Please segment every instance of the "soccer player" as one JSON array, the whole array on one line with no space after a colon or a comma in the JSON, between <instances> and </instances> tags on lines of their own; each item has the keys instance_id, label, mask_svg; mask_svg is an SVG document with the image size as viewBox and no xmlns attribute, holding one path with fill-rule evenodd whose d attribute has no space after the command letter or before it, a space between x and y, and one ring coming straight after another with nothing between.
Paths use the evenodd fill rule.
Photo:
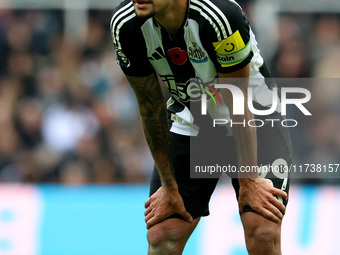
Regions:
<instances>
[{"instance_id":1,"label":"soccer player","mask_svg":"<svg viewBox=\"0 0 340 255\"><path fill-rule=\"evenodd\" d=\"M217 183L218 178L190 178L190 154L200 147L192 137L205 137L207 133L206 121L199 112L194 110L193 103L200 100L202 93L196 93L203 86L212 93L215 78L240 78L235 84L247 98L247 87L253 87L253 100L258 109L269 109L268 95L276 85L266 79L269 75L246 17L240 6L233 0L125 0L116 8L111 21L111 31L116 53L117 60L135 93L137 99L146 139L155 162L155 167L151 181L150 196L145 203L145 219L148 231L147 237L149 244L148 254L181 254L188 239L202 217L209 214L208 203ZM244 173L240 171L238 177L232 180L238 201L248 254L281 254L280 236L281 224L287 203L289 183L287 174L268 171L260 172ZM221 155L226 162L240 166L260 166L289 165L291 151L288 131L277 123L272 122L258 128L249 126L235 125L228 129L217 128L215 132L221 134L220 145L226 153ZM231 121L247 123L255 117L246 106L244 115L233 114L233 94L228 90L221 90L218 95L222 96L221 105L217 112L214 104L208 103L208 113L217 117L227 116ZM171 95L170 99L165 103L159 79L167 88ZM277 112L271 115L272 119L281 119L281 115ZM261 82L252 82L251 78L261 78Z\"/></svg>"}]
</instances>

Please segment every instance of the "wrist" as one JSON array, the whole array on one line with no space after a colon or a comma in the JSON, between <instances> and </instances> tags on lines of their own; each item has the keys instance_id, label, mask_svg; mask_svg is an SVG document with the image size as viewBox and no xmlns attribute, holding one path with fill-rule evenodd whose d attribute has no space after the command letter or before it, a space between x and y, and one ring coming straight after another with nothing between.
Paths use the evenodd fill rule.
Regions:
<instances>
[{"instance_id":1,"label":"wrist","mask_svg":"<svg viewBox=\"0 0 340 255\"><path fill-rule=\"evenodd\" d=\"M239 185L242 186L246 186L252 184L250 183L254 183L257 178L258 177L253 177L251 178L238 178L239 181Z\"/></svg>"},{"instance_id":2,"label":"wrist","mask_svg":"<svg viewBox=\"0 0 340 255\"><path fill-rule=\"evenodd\" d=\"M169 193L176 193L180 192L178 190L177 184L176 186L170 186L172 187L162 185L163 190Z\"/></svg>"},{"instance_id":3,"label":"wrist","mask_svg":"<svg viewBox=\"0 0 340 255\"><path fill-rule=\"evenodd\" d=\"M254 182L259 176L259 174L257 168L255 169L257 170L246 171L241 167L240 167L238 175L238 178L240 185L243 184L248 184ZM250 169L253 169L251 166ZM255 165L257 164L253 164L251 165ZM245 169L247 169L246 167Z\"/></svg>"},{"instance_id":4,"label":"wrist","mask_svg":"<svg viewBox=\"0 0 340 255\"><path fill-rule=\"evenodd\" d=\"M163 182L162 185L163 189L164 189L171 192L172 191L178 191L178 186L175 180L171 181Z\"/></svg>"}]
</instances>

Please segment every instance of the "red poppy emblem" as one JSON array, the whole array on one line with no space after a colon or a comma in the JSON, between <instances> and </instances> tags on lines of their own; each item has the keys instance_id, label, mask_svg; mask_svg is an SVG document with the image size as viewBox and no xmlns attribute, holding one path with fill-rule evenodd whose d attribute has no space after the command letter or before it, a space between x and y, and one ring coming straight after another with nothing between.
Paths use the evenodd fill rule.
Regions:
<instances>
[{"instance_id":1,"label":"red poppy emblem","mask_svg":"<svg viewBox=\"0 0 340 255\"><path fill-rule=\"evenodd\" d=\"M169 50L168 51L168 55L171 59L174 64L178 65L182 65L186 62L188 57L186 51L179 49L181 48L175 47L177 48L173 48Z\"/></svg>"}]
</instances>

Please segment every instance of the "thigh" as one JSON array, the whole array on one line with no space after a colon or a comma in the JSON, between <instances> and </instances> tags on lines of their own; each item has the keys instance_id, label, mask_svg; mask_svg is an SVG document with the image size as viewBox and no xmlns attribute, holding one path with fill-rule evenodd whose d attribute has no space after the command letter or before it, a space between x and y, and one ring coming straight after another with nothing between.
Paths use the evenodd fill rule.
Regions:
<instances>
[{"instance_id":1,"label":"thigh","mask_svg":"<svg viewBox=\"0 0 340 255\"><path fill-rule=\"evenodd\" d=\"M247 248L249 254L281 254L281 227L282 223L276 223L271 221L259 214L251 212L249 212L242 215L241 219L244 231L246 244Z\"/></svg>"},{"instance_id":2,"label":"thigh","mask_svg":"<svg viewBox=\"0 0 340 255\"><path fill-rule=\"evenodd\" d=\"M183 199L186 210L191 214L194 219L203 216L209 215L209 201L218 181L218 178L190 178L190 165L191 163L190 158L192 146L190 137L171 133L172 154L172 158L176 181L177 181L180 193ZM155 166L154 168L150 188L150 196L161 186L160 177ZM169 218L176 218L181 217L178 215L173 215Z\"/></svg>"},{"instance_id":3,"label":"thigh","mask_svg":"<svg viewBox=\"0 0 340 255\"><path fill-rule=\"evenodd\" d=\"M273 128L271 124L269 124L257 129L257 140L258 146L257 150L258 154L258 164L260 171L260 177L268 179L271 184L275 187L284 191L287 193L289 192L289 174L287 169L291 164L291 155L292 151L290 138L288 129L283 127L279 124L275 124ZM237 196L238 198L239 187L239 183L237 177L232 182ZM288 201L281 198L278 198L287 206ZM247 207L244 211L253 211L251 208Z\"/></svg>"}]
</instances>

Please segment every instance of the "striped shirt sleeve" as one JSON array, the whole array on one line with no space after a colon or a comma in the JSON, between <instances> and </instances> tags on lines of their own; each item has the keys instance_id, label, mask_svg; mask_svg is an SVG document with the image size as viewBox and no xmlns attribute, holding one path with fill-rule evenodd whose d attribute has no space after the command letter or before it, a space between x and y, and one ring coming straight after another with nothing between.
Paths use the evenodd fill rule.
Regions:
<instances>
[{"instance_id":1,"label":"striped shirt sleeve","mask_svg":"<svg viewBox=\"0 0 340 255\"><path fill-rule=\"evenodd\" d=\"M245 14L239 6L234 1L216 0L215 4L218 11L219 19L219 30L221 31L218 35L213 29L209 30L214 34L209 37L218 39L212 42L215 56L216 56L215 65L218 72L225 73L233 72L242 68L250 62L253 55L251 44L249 23ZM207 0L208 3L210 0Z\"/></svg>"},{"instance_id":2,"label":"striped shirt sleeve","mask_svg":"<svg viewBox=\"0 0 340 255\"><path fill-rule=\"evenodd\" d=\"M140 77L149 75L154 71L150 63L147 58L145 42L140 28L143 23L140 19L136 18L136 16L132 2L128 0L121 3L115 10L111 20L110 27L113 42L116 54L116 59L125 75Z\"/></svg>"}]
</instances>

